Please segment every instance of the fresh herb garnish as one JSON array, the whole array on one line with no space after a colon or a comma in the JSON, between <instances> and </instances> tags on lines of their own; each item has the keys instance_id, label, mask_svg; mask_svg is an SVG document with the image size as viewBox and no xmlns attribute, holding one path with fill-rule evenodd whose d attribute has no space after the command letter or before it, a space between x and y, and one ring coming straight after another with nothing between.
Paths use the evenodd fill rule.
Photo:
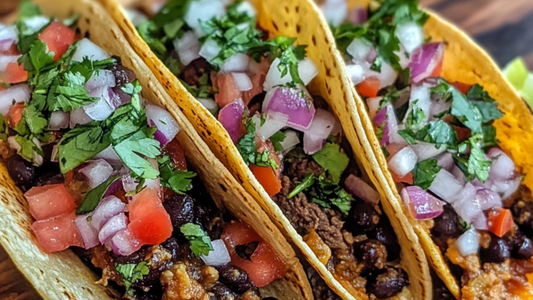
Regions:
<instances>
[{"instance_id":1,"label":"fresh herb garnish","mask_svg":"<svg viewBox=\"0 0 533 300\"><path fill-rule=\"evenodd\" d=\"M93 211L104 197L104 196L111 185L121 177L119 176L113 176L107 180L91 190L87 193L79 207L77 209L75 214L79 215L85 214Z\"/></svg>"},{"instance_id":2,"label":"fresh herb garnish","mask_svg":"<svg viewBox=\"0 0 533 300\"><path fill-rule=\"evenodd\" d=\"M243 159L247 164L252 164L255 160L257 149L255 138L255 124L251 117L246 121L245 126L248 132L239 140L237 144L237 148Z\"/></svg>"},{"instance_id":3,"label":"fresh herb garnish","mask_svg":"<svg viewBox=\"0 0 533 300\"><path fill-rule=\"evenodd\" d=\"M190 243L189 247L196 257L200 257L201 254L208 255L210 251L213 251L213 247L211 243L211 240L207 233L201 229L201 227L195 224L191 223L184 224L180 228L181 233L183 233L185 237Z\"/></svg>"},{"instance_id":4,"label":"fresh herb garnish","mask_svg":"<svg viewBox=\"0 0 533 300\"><path fill-rule=\"evenodd\" d=\"M425 190L429 188L434 180L437 174L441 169L441 167L437 165L437 159L427 159L417 163L413 171L413 184L420 187Z\"/></svg>"},{"instance_id":5,"label":"fresh herb garnish","mask_svg":"<svg viewBox=\"0 0 533 300\"><path fill-rule=\"evenodd\" d=\"M128 295L133 295L134 290L130 287L139 280L142 280L144 276L149 274L150 270L149 266L151 266L149 262L144 261L137 264L115 264L115 268L122 277L122 283L125 288Z\"/></svg>"},{"instance_id":6,"label":"fresh herb garnish","mask_svg":"<svg viewBox=\"0 0 533 300\"><path fill-rule=\"evenodd\" d=\"M271 141L274 147L275 151L282 151L283 149L281 142L283 142L285 140L286 136L282 131L279 131L270 137L270 141Z\"/></svg>"},{"instance_id":7,"label":"fresh herb garnish","mask_svg":"<svg viewBox=\"0 0 533 300\"><path fill-rule=\"evenodd\" d=\"M160 173L161 185L171 189L178 194L183 194L188 191L192 189L191 179L195 177L196 173L189 171L176 169L174 165L167 154L159 159L158 157L159 169Z\"/></svg>"},{"instance_id":8,"label":"fresh herb garnish","mask_svg":"<svg viewBox=\"0 0 533 300\"><path fill-rule=\"evenodd\" d=\"M328 172L331 178L332 182L338 184L340 177L349 164L349 159L348 157L341 148L339 144L327 142L320 151L316 152L312 157L324 170Z\"/></svg>"}]
</instances>

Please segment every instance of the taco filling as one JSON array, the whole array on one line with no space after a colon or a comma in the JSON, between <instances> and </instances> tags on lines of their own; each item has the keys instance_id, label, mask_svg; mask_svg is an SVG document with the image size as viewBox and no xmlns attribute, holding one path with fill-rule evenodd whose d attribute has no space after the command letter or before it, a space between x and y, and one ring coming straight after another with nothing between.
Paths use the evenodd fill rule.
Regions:
<instances>
[{"instance_id":1,"label":"taco filling","mask_svg":"<svg viewBox=\"0 0 533 300\"><path fill-rule=\"evenodd\" d=\"M75 30L76 17L61 21L41 15L37 6L24 2L14 25L1 25L0 34L1 88L0 95L1 153L11 177L25 194L34 221L32 228L40 248L47 254L71 248L83 259L102 271L101 285L113 281L124 288L124 297L131 299L262 299L259 289L284 276L287 268L272 249L249 225L221 212L192 171L188 170L184 151L176 137L180 129L172 115L161 107L148 103L140 94L142 89L133 71L122 65L119 57L113 57Z\"/></svg>"},{"instance_id":2,"label":"taco filling","mask_svg":"<svg viewBox=\"0 0 533 300\"><path fill-rule=\"evenodd\" d=\"M282 36L271 38L256 25L255 8L247 1L237 2L228 6L217 0L183 1L169 1L152 16L144 9L149 19L144 21L139 17L139 10L130 13L139 33L155 53L182 82L192 95L216 116L228 133L255 177L280 208L286 217L319 259L350 293L366 294L382 299L398 295L410 283L407 274L399 265L399 246L394 232L385 215L381 212L378 193L359 177L360 173L354 160L348 142L344 139L341 125L322 98L311 96L306 86L317 74L317 67L306 55L306 45L294 45L296 39ZM315 288L316 297L331 294L324 288Z\"/></svg>"},{"instance_id":3,"label":"taco filling","mask_svg":"<svg viewBox=\"0 0 533 300\"><path fill-rule=\"evenodd\" d=\"M482 295L494 299L514 299L533 295L531 283L533 267L530 259L533 255L533 232L531 192L521 184L522 175L516 172L513 160L500 149L493 122L503 116L496 103L481 86L449 81L440 77L446 43L431 42L422 28L429 15L418 9L418 1L388 1L372 2L368 9L357 7L343 15L331 13L340 4L334 0L324 3L324 9L335 34L337 44L345 58L347 70L358 92L365 100L392 177L405 204L413 218L420 221L444 255L452 271L462 281L462 299L484 299Z\"/></svg>"}]
</instances>

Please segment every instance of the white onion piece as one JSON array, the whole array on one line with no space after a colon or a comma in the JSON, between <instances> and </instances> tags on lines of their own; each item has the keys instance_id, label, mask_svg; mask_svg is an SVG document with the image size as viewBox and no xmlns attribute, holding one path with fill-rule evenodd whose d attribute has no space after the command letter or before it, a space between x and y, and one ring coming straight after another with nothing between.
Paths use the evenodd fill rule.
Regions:
<instances>
[{"instance_id":1,"label":"white onion piece","mask_svg":"<svg viewBox=\"0 0 533 300\"><path fill-rule=\"evenodd\" d=\"M44 158L39 154L35 151L33 153L33 161L39 166L41 166L43 164L44 160ZM32 141L36 146L38 149L42 150L41 146L41 142L35 137L34 138L33 136Z\"/></svg>"},{"instance_id":2,"label":"white onion piece","mask_svg":"<svg viewBox=\"0 0 533 300\"><path fill-rule=\"evenodd\" d=\"M482 212L481 208L481 204L477 198L475 197L477 189L471 183L467 183L461 191L457 196L452 205L458 215L464 220L469 223L478 215Z\"/></svg>"},{"instance_id":3,"label":"white onion piece","mask_svg":"<svg viewBox=\"0 0 533 300\"><path fill-rule=\"evenodd\" d=\"M310 127L304 132L303 145L304 152L309 155L311 155L321 150L324 145L326 140L332 131L334 127L336 120L332 113L318 107Z\"/></svg>"},{"instance_id":4,"label":"white onion piece","mask_svg":"<svg viewBox=\"0 0 533 300\"><path fill-rule=\"evenodd\" d=\"M389 143L394 144L403 145L407 145L407 143L404 138L400 135L398 134L399 126L394 107L389 103L387 103L385 107L386 111L387 123L389 131Z\"/></svg>"},{"instance_id":5,"label":"white onion piece","mask_svg":"<svg viewBox=\"0 0 533 300\"><path fill-rule=\"evenodd\" d=\"M210 38L203 43L203 44L200 49L199 54L202 57L209 61L213 60L220 52L222 49L218 44L217 42Z\"/></svg>"},{"instance_id":6,"label":"white onion piece","mask_svg":"<svg viewBox=\"0 0 533 300\"><path fill-rule=\"evenodd\" d=\"M6 69L8 64L11 63L18 63L17 61L20 56L21 58L21 55L0 55L0 72L4 72Z\"/></svg>"},{"instance_id":7,"label":"white onion piece","mask_svg":"<svg viewBox=\"0 0 533 300\"><path fill-rule=\"evenodd\" d=\"M355 62L358 63L365 62L368 55L372 47L370 43L365 40L361 38L355 38L348 46L345 51L350 54Z\"/></svg>"},{"instance_id":8,"label":"white onion piece","mask_svg":"<svg viewBox=\"0 0 533 300\"><path fill-rule=\"evenodd\" d=\"M452 156L451 153L447 152L436 157L437 161L437 165L443 168L449 172L451 172L454 166L454 161Z\"/></svg>"},{"instance_id":9,"label":"white onion piece","mask_svg":"<svg viewBox=\"0 0 533 300\"><path fill-rule=\"evenodd\" d=\"M368 69L366 76L366 77L370 77L374 76L378 78L380 81L380 89L387 87L391 85L395 82L398 75L396 71L386 62L382 62L381 69L379 73L373 70Z\"/></svg>"},{"instance_id":10,"label":"white onion piece","mask_svg":"<svg viewBox=\"0 0 533 300\"><path fill-rule=\"evenodd\" d=\"M436 148L436 145L434 144L422 142L417 142L417 144L411 145L411 147L416 154L417 154L419 162L436 156L440 154L445 152L447 148L445 145L441 145L440 148Z\"/></svg>"},{"instance_id":11,"label":"white onion piece","mask_svg":"<svg viewBox=\"0 0 533 300\"><path fill-rule=\"evenodd\" d=\"M202 28L201 29L200 21L207 21L215 17L218 18L223 16L226 10L222 1L216 0L199 0L197 1L193 1L189 3L187 12L183 18L187 25L192 28L197 36L200 37L204 36L205 34Z\"/></svg>"},{"instance_id":12,"label":"white onion piece","mask_svg":"<svg viewBox=\"0 0 533 300\"><path fill-rule=\"evenodd\" d=\"M318 70L316 66L312 60L308 57L305 57L304 59L298 62L298 71L300 78L302 81L304 86L307 86L312 80L312 79L318 75Z\"/></svg>"},{"instance_id":13,"label":"white onion piece","mask_svg":"<svg viewBox=\"0 0 533 300\"><path fill-rule=\"evenodd\" d=\"M128 229L117 232L111 240L111 247L114 253L118 255L126 256L131 254L135 252L141 248L141 244Z\"/></svg>"},{"instance_id":14,"label":"white onion piece","mask_svg":"<svg viewBox=\"0 0 533 300\"><path fill-rule=\"evenodd\" d=\"M478 232L473 227L462 234L456 241L456 245L458 250L462 256L466 256L477 253L479 248L479 240L480 238Z\"/></svg>"},{"instance_id":15,"label":"white onion piece","mask_svg":"<svg viewBox=\"0 0 533 300\"><path fill-rule=\"evenodd\" d=\"M263 125L259 124L260 125L256 132L257 136L262 140L265 141L277 132L287 125L288 120L289 116L281 113L273 112L268 112L265 117L265 121Z\"/></svg>"},{"instance_id":16,"label":"white onion piece","mask_svg":"<svg viewBox=\"0 0 533 300\"><path fill-rule=\"evenodd\" d=\"M98 245L99 245L99 241L96 229L89 223L88 219L92 218L92 213L87 213L89 214L80 215L76 217L75 222L78 229L83 240L84 246L85 249L89 249Z\"/></svg>"},{"instance_id":17,"label":"white onion piece","mask_svg":"<svg viewBox=\"0 0 533 300\"><path fill-rule=\"evenodd\" d=\"M395 34L406 51L410 54L424 42L424 36L423 29L419 25L414 22L408 22L398 26L396 29Z\"/></svg>"},{"instance_id":18,"label":"white onion piece","mask_svg":"<svg viewBox=\"0 0 533 300\"><path fill-rule=\"evenodd\" d=\"M10 109L13 104L13 102L18 103L29 101L31 97L31 92L27 84L19 84L12 86L6 90L0 91L0 113L5 116L8 114Z\"/></svg>"},{"instance_id":19,"label":"white onion piece","mask_svg":"<svg viewBox=\"0 0 533 300\"><path fill-rule=\"evenodd\" d=\"M286 88L278 87L267 93L262 105L262 111L266 113L272 112L276 112L288 115L289 119L287 126L296 130L305 131L311 126L311 123L315 114L315 108L310 95L306 88L302 86L298 88Z\"/></svg>"},{"instance_id":20,"label":"white onion piece","mask_svg":"<svg viewBox=\"0 0 533 300\"><path fill-rule=\"evenodd\" d=\"M289 73L282 77L278 67L280 60L279 58L276 58L270 65L269 69L267 74L263 85L263 89L268 92L271 91L274 86L283 85L292 81L292 78Z\"/></svg>"},{"instance_id":21,"label":"white onion piece","mask_svg":"<svg viewBox=\"0 0 533 300\"><path fill-rule=\"evenodd\" d=\"M257 15L257 12L253 6L247 1L243 1L239 2L236 8L237 11L241 13L245 13L249 16L254 17Z\"/></svg>"},{"instance_id":22,"label":"white onion piece","mask_svg":"<svg viewBox=\"0 0 533 300\"><path fill-rule=\"evenodd\" d=\"M515 165L511 158L500 149L498 148L493 148L488 152L487 156L493 160L490 171L490 178L495 181L502 181L509 180L513 175L515 171Z\"/></svg>"},{"instance_id":23,"label":"white onion piece","mask_svg":"<svg viewBox=\"0 0 533 300\"><path fill-rule=\"evenodd\" d=\"M200 43L197 36L191 31L188 31L183 34L181 38L174 39L173 45L177 53L182 64L186 66L190 64L191 62L199 57Z\"/></svg>"},{"instance_id":24,"label":"white onion piece","mask_svg":"<svg viewBox=\"0 0 533 300\"><path fill-rule=\"evenodd\" d=\"M19 151L21 150L21 146L16 140L14 136L9 136L7 140L8 143L11 148L17 151Z\"/></svg>"},{"instance_id":25,"label":"white onion piece","mask_svg":"<svg viewBox=\"0 0 533 300\"><path fill-rule=\"evenodd\" d=\"M18 31L15 25L9 25L7 26L0 26L0 50L4 51L9 49L13 43L18 43Z\"/></svg>"},{"instance_id":26,"label":"white onion piece","mask_svg":"<svg viewBox=\"0 0 533 300\"><path fill-rule=\"evenodd\" d=\"M348 13L348 6L346 0L326 0L321 7L321 11L322 10L326 19L330 25L336 27L342 24L346 18Z\"/></svg>"},{"instance_id":27,"label":"white onion piece","mask_svg":"<svg viewBox=\"0 0 533 300\"><path fill-rule=\"evenodd\" d=\"M218 112L219 108L215 100L214 99L198 98L197 100L210 112L214 115Z\"/></svg>"},{"instance_id":28,"label":"white onion piece","mask_svg":"<svg viewBox=\"0 0 533 300\"><path fill-rule=\"evenodd\" d=\"M247 71L248 68L250 63L250 59L249 56L243 53L236 53L238 54L234 55L227 59L221 67L221 72L225 73L238 72L243 72ZM246 2L242 2L240 3L244 3Z\"/></svg>"},{"instance_id":29,"label":"white onion piece","mask_svg":"<svg viewBox=\"0 0 533 300\"><path fill-rule=\"evenodd\" d=\"M90 104L86 105L82 107L88 117L89 116L91 120L102 121L106 119L114 112L115 108L111 106L110 101L109 92L107 87L103 86L103 87L93 90L88 95L92 97L96 97L100 98L99 100Z\"/></svg>"},{"instance_id":30,"label":"white onion piece","mask_svg":"<svg viewBox=\"0 0 533 300\"><path fill-rule=\"evenodd\" d=\"M502 194L501 198L504 200L506 199L515 193L518 189L520 185L522 180L522 176L518 175L520 174L515 174L515 176L513 179L506 181L507 188L506 188Z\"/></svg>"},{"instance_id":31,"label":"white onion piece","mask_svg":"<svg viewBox=\"0 0 533 300\"><path fill-rule=\"evenodd\" d=\"M474 217L472 221L472 225L475 229L480 230L487 230L489 229L488 225L488 221L486 215L485 217L484 213L480 213L478 216Z\"/></svg>"},{"instance_id":32,"label":"white onion piece","mask_svg":"<svg viewBox=\"0 0 533 300\"><path fill-rule=\"evenodd\" d=\"M452 167L451 171L450 171L453 176L457 179L457 181L463 184L465 183L465 176L461 169L454 164Z\"/></svg>"},{"instance_id":33,"label":"white onion piece","mask_svg":"<svg viewBox=\"0 0 533 300\"><path fill-rule=\"evenodd\" d=\"M376 114L380 107L380 103L383 98L384 97L374 97L372 98L367 98L366 101L368 108L370 119L373 120Z\"/></svg>"},{"instance_id":34,"label":"white onion piece","mask_svg":"<svg viewBox=\"0 0 533 300\"><path fill-rule=\"evenodd\" d=\"M101 48L88 39L84 38L77 43L76 50L72 58L73 61L77 61L79 62L83 61L83 58L86 57L92 61L97 61L104 60L110 58L109 54Z\"/></svg>"},{"instance_id":35,"label":"white onion piece","mask_svg":"<svg viewBox=\"0 0 533 300\"><path fill-rule=\"evenodd\" d=\"M351 174L346 178L344 184L345 188L352 194L358 198L366 202L374 205L378 204L380 199L379 195L373 187L372 187L360 178Z\"/></svg>"},{"instance_id":36,"label":"white onion piece","mask_svg":"<svg viewBox=\"0 0 533 300\"><path fill-rule=\"evenodd\" d=\"M417 162L417 155L410 146L406 146L395 154L389 161L388 164L389 167L394 173L400 177L403 177L413 170Z\"/></svg>"},{"instance_id":37,"label":"white onion piece","mask_svg":"<svg viewBox=\"0 0 533 300\"><path fill-rule=\"evenodd\" d=\"M135 191L138 184L130 175L124 175L122 178L122 183L125 193L129 193L130 192Z\"/></svg>"},{"instance_id":38,"label":"white onion piece","mask_svg":"<svg viewBox=\"0 0 533 300\"><path fill-rule=\"evenodd\" d=\"M72 128L79 124L84 124L88 123L92 121L92 119L88 116L83 108L79 108L77 109L73 109L70 114L70 120L69 127Z\"/></svg>"},{"instance_id":39,"label":"white onion piece","mask_svg":"<svg viewBox=\"0 0 533 300\"><path fill-rule=\"evenodd\" d=\"M410 60L409 54L406 51L402 45L400 45L400 49L401 50L393 52L399 57L399 63L403 70L409 66Z\"/></svg>"},{"instance_id":40,"label":"white onion piece","mask_svg":"<svg viewBox=\"0 0 533 300\"><path fill-rule=\"evenodd\" d=\"M444 169L441 169L437 174L434 180L429 188L430 191L434 193L438 196L443 200L449 203L452 203L458 195L463 189L463 185L450 173Z\"/></svg>"},{"instance_id":41,"label":"white onion piece","mask_svg":"<svg viewBox=\"0 0 533 300\"><path fill-rule=\"evenodd\" d=\"M98 237L99 241L104 245L110 237L114 236L118 232L126 229L129 222L127 218L124 213L119 213L108 220L102 227L99 232Z\"/></svg>"},{"instance_id":42,"label":"white onion piece","mask_svg":"<svg viewBox=\"0 0 533 300\"><path fill-rule=\"evenodd\" d=\"M346 66L346 70L354 85L356 85L363 81L365 78L365 70L361 65L357 64L347 64Z\"/></svg>"},{"instance_id":43,"label":"white onion piece","mask_svg":"<svg viewBox=\"0 0 533 300\"><path fill-rule=\"evenodd\" d=\"M98 89L102 87L115 87L116 85L116 80L114 75L112 71L110 70L100 70L98 71L93 73L93 74L84 86L87 90L92 91L96 89Z\"/></svg>"},{"instance_id":44,"label":"white onion piece","mask_svg":"<svg viewBox=\"0 0 533 300\"><path fill-rule=\"evenodd\" d=\"M126 207L125 203L124 203L118 198L112 195L108 196L101 200L96 209L93 211L93 215L91 220L91 224L98 232L105 223L107 223L110 218L124 211Z\"/></svg>"},{"instance_id":45,"label":"white onion piece","mask_svg":"<svg viewBox=\"0 0 533 300\"><path fill-rule=\"evenodd\" d=\"M48 128L50 130L57 130L61 129L68 128L70 120L70 112L56 111L52 112L50 118Z\"/></svg>"},{"instance_id":46,"label":"white onion piece","mask_svg":"<svg viewBox=\"0 0 533 300\"><path fill-rule=\"evenodd\" d=\"M422 110L424 114L424 118L420 125L414 129L418 130L427 124L429 117L429 113L431 104L431 100L430 85L423 83L425 84L419 85L413 85L411 88L411 93L409 103L409 107L402 123L406 123L408 117L411 113L414 108L417 108Z\"/></svg>"},{"instance_id":47,"label":"white onion piece","mask_svg":"<svg viewBox=\"0 0 533 300\"><path fill-rule=\"evenodd\" d=\"M34 33L38 31L50 22L50 18L43 16L34 16L24 20L24 23L31 32Z\"/></svg>"},{"instance_id":48,"label":"white onion piece","mask_svg":"<svg viewBox=\"0 0 533 300\"><path fill-rule=\"evenodd\" d=\"M247 74L245 73L239 73L235 72L230 74L234 77L233 78L235 83L239 91L243 92L251 90L253 86L251 81Z\"/></svg>"},{"instance_id":49,"label":"white onion piece","mask_svg":"<svg viewBox=\"0 0 533 300\"><path fill-rule=\"evenodd\" d=\"M176 121L170 113L163 108L155 105L146 105L146 113L147 121L150 126L156 126L158 131L164 136L162 137L155 136L162 145L163 146L172 140L176 136L180 129Z\"/></svg>"},{"instance_id":50,"label":"white onion piece","mask_svg":"<svg viewBox=\"0 0 533 300\"><path fill-rule=\"evenodd\" d=\"M106 160L102 159L91 161L85 166L78 171L83 174L84 174L91 188L94 188L104 182L110 177L113 172L113 168Z\"/></svg>"},{"instance_id":51,"label":"white onion piece","mask_svg":"<svg viewBox=\"0 0 533 300\"><path fill-rule=\"evenodd\" d=\"M300 143L300 141L298 137L298 134L293 130L286 130L282 132L285 134L285 139L282 141L280 143L283 149L284 154L285 153L289 151L294 147Z\"/></svg>"},{"instance_id":52,"label":"white onion piece","mask_svg":"<svg viewBox=\"0 0 533 300\"><path fill-rule=\"evenodd\" d=\"M449 110L451 106L451 101L448 102L443 100L438 97L437 98L432 100L431 103L429 111L429 121L437 120L438 119L434 116L440 114L445 111Z\"/></svg>"},{"instance_id":53,"label":"white onion piece","mask_svg":"<svg viewBox=\"0 0 533 300\"><path fill-rule=\"evenodd\" d=\"M118 155L111 145L109 146L97 154L92 158L97 159L103 159L112 164L119 162L122 162L121 158Z\"/></svg>"},{"instance_id":54,"label":"white onion piece","mask_svg":"<svg viewBox=\"0 0 533 300\"><path fill-rule=\"evenodd\" d=\"M489 189L483 188L477 188L476 194L475 198L479 201L480 205L482 211L485 211L491 208L496 207L502 207L503 205L501 197L496 192Z\"/></svg>"},{"instance_id":55,"label":"white onion piece","mask_svg":"<svg viewBox=\"0 0 533 300\"><path fill-rule=\"evenodd\" d=\"M209 252L207 256L201 254L200 257L206 265L211 266L216 266L214 267L222 266L230 262L231 260L229 253L227 249L223 240L218 239L211 242L212 246L213 246L213 250Z\"/></svg>"}]
</instances>

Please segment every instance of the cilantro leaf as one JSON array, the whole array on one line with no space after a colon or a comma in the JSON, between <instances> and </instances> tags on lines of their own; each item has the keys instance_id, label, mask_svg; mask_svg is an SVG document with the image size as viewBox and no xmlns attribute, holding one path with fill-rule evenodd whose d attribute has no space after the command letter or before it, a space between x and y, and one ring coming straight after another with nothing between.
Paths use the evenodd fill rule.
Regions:
<instances>
[{"instance_id":1,"label":"cilantro leaf","mask_svg":"<svg viewBox=\"0 0 533 300\"><path fill-rule=\"evenodd\" d=\"M0 115L0 140L6 141L8 136L8 127L6 119L3 115Z\"/></svg>"},{"instance_id":2,"label":"cilantro leaf","mask_svg":"<svg viewBox=\"0 0 533 300\"><path fill-rule=\"evenodd\" d=\"M482 86L478 84L474 84L467 93L466 95L468 99L484 101L485 102L496 102L493 98L489 96L488 92L484 91L483 87Z\"/></svg>"},{"instance_id":3,"label":"cilantro leaf","mask_svg":"<svg viewBox=\"0 0 533 300\"><path fill-rule=\"evenodd\" d=\"M472 148L471 149L470 156L468 160L468 172L471 174L475 174L478 179L482 182L485 182L489 177L490 169L492 162L485 157L485 154L481 148L475 143L471 143Z\"/></svg>"},{"instance_id":4,"label":"cilantro leaf","mask_svg":"<svg viewBox=\"0 0 533 300\"><path fill-rule=\"evenodd\" d=\"M210 238L206 232L202 230L200 226L192 223L188 223L181 226L180 229L181 233L183 233L185 237L190 243L189 247L196 257L200 257L200 255L208 255L210 251L214 251Z\"/></svg>"},{"instance_id":5,"label":"cilantro leaf","mask_svg":"<svg viewBox=\"0 0 533 300\"><path fill-rule=\"evenodd\" d=\"M451 93L453 98L451 108L451 114L456 117L468 128L475 133L480 133L482 130L482 117L481 113L477 107L470 102L469 102L467 98L458 91L456 89L452 89Z\"/></svg>"},{"instance_id":6,"label":"cilantro leaf","mask_svg":"<svg viewBox=\"0 0 533 300\"><path fill-rule=\"evenodd\" d=\"M331 178L334 183L338 183L342 174L347 167L349 163L349 159L348 157L341 148L339 144L327 142L321 150L312 155L313 158L324 170L328 172Z\"/></svg>"},{"instance_id":7,"label":"cilantro leaf","mask_svg":"<svg viewBox=\"0 0 533 300\"><path fill-rule=\"evenodd\" d=\"M76 211L76 215L80 215L88 213L93 211L98 205L103 198L110 186L122 176L112 176L107 180L89 191L85 196L82 202Z\"/></svg>"},{"instance_id":8,"label":"cilantro leaf","mask_svg":"<svg viewBox=\"0 0 533 300\"><path fill-rule=\"evenodd\" d=\"M48 125L48 121L41 112L37 110L34 106L30 105L25 108L22 113L25 122L29 129L32 134L39 134L43 133Z\"/></svg>"},{"instance_id":9,"label":"cilantro leaf","mask_svg":"<svg viewBox=\"0 0 533 300\"><path fill-rule=\"evenodd\" d=\"M310 187L315 183L316 179L316 178L312 172L311 174L309 174L303 179L301 183L296 186L293 191L291 191L287 197L289 199L293 198L295 196L301 192L305 191L306 189Z\"/></svg>"},{"instance_id":10,"label":"cilantro leaf","mask_svg":"<svg viewBox=\"0 0 533 300\"><path fill-rule=\"evenodd\" d=\"M46 53L47 47L46 43L36 39L32 44L30 49L29 54L33 67L38 71L39 71L54 64L54 56L53 52Z\"/></svg>"},{"instance_id":11,"label":"cilantro leaf","mask_svg":"<svg viewBox=\"0 0 533 300\"><path fill-rule=\"evenodd\" d=\"M270 137L270 141L271 141L274 147L275 151L282 151L283 149L281 142L283 142L285 140L286 136L282 131L279 131Z\"/></svg>"},{"instance_id":12,"label":"cilantro leaf","mask_svg":"<svg viewBox=\"0 0 533 300\"><path fill-rule=\"evenodd\" d=\"M416 105L418 101L419 100L415 100L412 105L412 109L409 114L408 113L407 119L405 124L407 129L416 130L420 129L424 124L425 118L425 114L423 110L417 106Z\"/></svg>"},{"instance_id":13,"label":"cilantro leaf","mask_svg":"<svg viewBox=\"0 0 533 300\"><path fill-rule=\"evenodd\" d=\"M256 153L257 151L257 147L255 141L255 124L251 118L246 121L245 126L248 132L239 140L237 144L237 148L242 157L244 161L248 164L255 162Z\"/></svg>"},{"instance_id":14,"label":"cilantro leaf","mask_svg":"<svg viewBox=\"0 0 533 300\"><path fill-rule=\"evenodd\" d=\"M35 153L41 154L42 156L42 150L36 145L32 139L26 136L17 135L14 137L16 141L20 146L22 148L16 152L23 158L29 162L34 162L34 159ZM34 165L38 165L35 162Z\"/></svg>"},{"instance_id":15,"label":"cilantro leaf","mask_svg":"<svg viewBox=\"0 0 533 300\"><path fill-rule=\"evenodd\" d=\"M472 101L471 101L472 104L478 108L481 113L482 117L482 122L485 123L498 119L502 117L503 117L503 113L498 108L498 104L495 102Z\"/></svg>"},{"instance_id":16,"label":"cilantro leaf","mask_svg":"<svg viewBox=\"0 0 533 300\"><path fill-rule=\"evenodd\" d=\"M167 154L164 156L158 159L159 167L160 171L161 185L171 189L178 194L184 194L184 192L191 190L192 186L191 183L191 179L197 175L193 172L182 170L177 170Z\"/></svg>"},{"instance_id":17,"label":"cilantro leaf","mask_svg":"<svg viewBox=\"0 0 533 300\"><path fill-rule=\"evenodd\" d=\"M134 290L130 287L135 283L143 278L143 276L148 275L150 271L150 262L143 261L138 264L116 264L115 267L117 271L122 277L122 282L125 288L128 295L133 295Z\"/></svg>"},{"instance_id":18,"label":"cilantro leaf","mask_svg":"<svg viewBox=\"0 0 533 300\"><path fill-rule=\"evenodd\" d=\"M417 163L413 171L413 184L420 187L425 190L429 188L434 180L437 174L441 169L441 167L437 165L437 159L427 159Z\"/></svg>"},{"instance_id":19,"label":"cilantro leaf","mask_svg":"<svg viewBox=\"0 0 533 300\"><path fill-rule=\"evenodd\" d=\"M146 137L146 134L138 134L134 135L114 146L114 150L124 163L132 172L140 177L147 179L155 179L159 175L159 171L153 168L149 162L144 158L139 155L142 155L149 158L154 158L160 154L160 143L156 140Z\"/></svg>"}]
</instances>

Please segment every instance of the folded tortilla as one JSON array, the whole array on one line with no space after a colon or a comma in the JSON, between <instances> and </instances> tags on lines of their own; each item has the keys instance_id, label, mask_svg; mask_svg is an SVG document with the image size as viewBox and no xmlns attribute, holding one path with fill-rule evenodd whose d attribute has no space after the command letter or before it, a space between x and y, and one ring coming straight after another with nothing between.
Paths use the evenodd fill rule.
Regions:
<instances>
[{"instance_id":1,"label":"folded tortilla","mask_svg":"<svg viewBox=\"0 0 533 300\"><path fill-rule=\"evenodd\" d=\"M344 74L341 67L344 63L334 44L334 39L320 11L312 1L302 0L251 0L258 12L257 19L259 25L273 36L297 37L296 43L308 45L307 54L318 68L319 74L308 86L311 94L321 96L326 100L341 123L345 135L349 141L358 163L365 174L364 179L374 185L379 193L382 206L394 229L401 248L401 266L409 275L410 285L396 299L432 299L431 278L426 258L417 236L404 211L403 204L396 198L393 190L387 183L384 171L377 162L372 145L367 138L367 134L374 134L371 126L367 128L363 124L365 116L360 113L361 108L356 105L356 96L349 77ZM179 81L152 52L149 47L137 33L136 29L128 20L118 3L114 0L100 0L123 31L130 44L143 59L210 148L241 184L265 210L274 222L303 254L309 262L325 280L329 287L344 299L368 299L367 295L356 290L348 283L338 279L324 266L283 214L281 210L265 191L249 169L225 129L201 103L188 93Z\"/></svg>"},{"instance_id":2,"label":"folded tortilla","mask_svg":"<svg viewBox=\"0 0 533 300\"><path fill-rule=\"evenodd\" d=\"M228 211L236 218L248 223L270 246L287 267L287 273L283 279L277 280L261 290L263 297L271 296L280 299L312 299L312 292L304 271L293 250L276 226L270 221L268 217L232 176L226 168L219 162L163 88L153 74L129 45L117 25L112 21L111 17L98 3L87 0L36 0L43 14L61 19L76 14L80 15L78 26L82 34L87 33L91 41L108 52L121 58L123 65L134 71L143 88L142 97L167 109L175 118L181 129L177 137L185 152L192 169L197 173L219 207ZM101 299L120 299L121 294L109 287L104 287L96 284L97 277L72 251L68 250L52 254L46 254L40 250L31 228L32 221L27 202L22 193L9 176L4 163L0 163L0 242L17 267L35 288L44 299L78 299L82 300Z\"/></svg>"}]
</instances>

